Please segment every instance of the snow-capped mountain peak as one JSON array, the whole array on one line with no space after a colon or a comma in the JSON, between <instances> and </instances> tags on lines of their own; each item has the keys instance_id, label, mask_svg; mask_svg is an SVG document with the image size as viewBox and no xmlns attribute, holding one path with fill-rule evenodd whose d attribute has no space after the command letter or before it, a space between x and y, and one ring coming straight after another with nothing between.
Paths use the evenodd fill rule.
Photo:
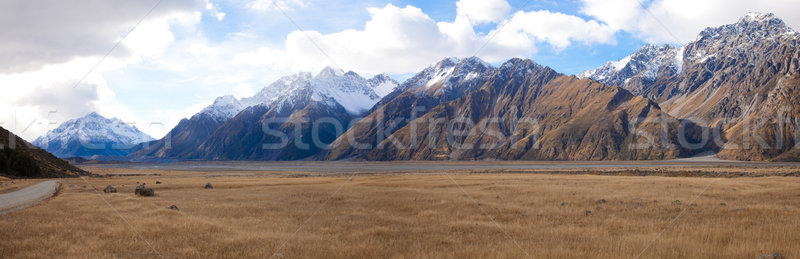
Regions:
<instances>
[{"instance_id":1,"label":"snow-capped mountain peak","mask_svg":"<svg viewBox=\"0 0 800 259\"><path fill-rule=\"evenodd\" d=\"M664 85L657 82L679 77L688 71L707 70L713 70L722 65L746 62L754 62L762 57L757 56L758 50L766 51L775 49L784 44L792 45L800 35L787 26L781 19L772 14L756 13L748 13L735 23L715 27L707 28L701 32L695 40L680 47L646 45L633 54L621 60L607 63L599 68L582 73L576 76L582 78L590 78L606 84L623 87L635 94L645 94L650 97L663 95ZM674 90L671 94L681 92Z\"/></svg>"},{"instance_id":2,"label":"snow-capped mountain peak","mask_svg":"<svg viewBox=\"0 0 800 259\"><path fill-rule=\"evenodd\" d=\"M334 67L329 66L325 68L315 77L321 78L324 77L335 77L342 76L346 73L342 70Z\"/></svg>"},{"instance_id":3,"label":"snow-capped mountain peak","mask_svg":"<svg viewBox=\"0 0 800 259\"><path fill-rule=\"evenodd\" d=\"M231 95L227 95L225 96L219 97L215 100L213 104L203 109L199 114L205 115L213 119L220 120L225 120L229 119L233 117L244 108L242 102Z\"/></svg>"},{"instance_id":4,"label":"snow-capped mountain peak","mask_svg":"<svg viewBox=\"0 0 800 259\"><path fill-rule=\"evenodd\" d=\"M716 27L707 28L699 34L695 42L704 42L716 41L721 38L739 38L743 37L755 42L767 38L774 38L797 34L792 29L785 24L785 22L771 13L749 13L739 19L737 23Z\"/></svg>"},{"instance_id":5,"label":"snow-capped mountain peak","mask_svg":"<svg viewBox=\"0 0 800 259\"><path fill-rule=\"evenodd\" d=\"M314 77L311 73L303 72L281 78L265 87L254 96L237 100L234 96L224 96L217 98L213 104L207 107L195 116L205 116L218 121L226 121L234 117L240 112L246 108L258 105L265 105L269 106L276 105L281 106L301 100L303 95L310 94L311 100L332 105L339 104L352 114L359 114L369 109L383 97L395 90L399 84L387 75L378 75L368 80L351 71L346 73L339 69L331 67L326 67Z\"/></svg>"},{"instance_id":6,"label":"snow-capped mountain peak","mask_svg":"<svg viewBox=\"0 0 800 259\"><path fill-rule=\"evenodd\" d=\"M391 92L397 87L397 83L387 76L377 76L372 79L368 80L353 72L344 73L340 70L336 71L335 69L328 67L323 70L319 75L311 79L308 83L307 89L312 93L312 100L317 101L322 101L331 100L345 108L347 112L354 115L359 114L370 109L384 96Z\"/></svg>"},{"instance_id":7,"label":"snow-capped mountain peak","mask_svg":"<svg viewBox=\"0 0 800 259\"><path fill-rule=\"evenodd\" d=\"M115 145L119 147L131 147L137 144L154 140L153 138L139 130L135 127L115 118L109 119L94 112L83 117L67 121L43 136L35 140L33 144L44 148L60 157L77 156L82 156L85 154L76 154L70 153L75 150L66 150L70 145L75 146L84 146L88 145L109 144ZM107 147L104 146L96 149L104 149ZM114 155L120 155L115 152Z\"/></svg>"},{"instance_id":8,"label":"snow-capped mountain peak","mask_svg":"<svg viewBox=\"0 0 800 259\"><path fill-rule=\"evenodd\" d=\"M748 12L745 16L741 18L739 22L745 21L762 22L769 20L778 19L774 14L770 13Z\"/></svg>"},{"instance_id":9,"label":"snow-capped mountain peak","mask_svg":"<svg viewBox=\"0 0 800 259\"><path fill-rule=\"evenodd\" d=\"M231 95L222 96L215 99L214 103L197 113L194 117L204 117L221 122L226 121L234 117L243 110L249 107L262 104L268 105L276 101L282 96L286 95L302 87L312 79L312 74L304 72L288 76L282 77L264 88L252 97L237 99Z\"/></svg>"},{"instance_id":10,"label":"snow-capped mountain peak","mask_svg":"<svg viewBox=\"0 0 800 259\"><path fill-rule=\"evenodd\" d=\"M659 46L647 44L634 53L620 60L609 62L597 69L586 71L578 75L579 78L590 78L608 84L618 86L622 86L632 77L639 75L644 79L649 81L653 81L657 80L659 73L662 68L666 68L674 73L678 74L682 71L683 57L683 49L668 45Z\"/></svg>"},{"instance_id":11,"label":"snow-capped mountain peak","mask_svg":"<svg viewBox=\"0 0 800 259\"><path fill-rule=\"evenodd\" d=\"M751 12L740 18L736 25L739 26L753 26L757 24L760 25L770 27L774 27L779 30L785 31L790 29L784 22L784 21L776 16L772 13L765 13Z\"/></svg>"},{"instance_id":12,"label":"snow-capped mountain peak","mask_svg":"<svg viewBox=\"0 0 800 259\"><path fill-rule=\"evenodd\" d=\"M449 57L431 65L405 84L407 89L413 89L426 92L433 87L439 88L442 92L451 89L454 83L465 82L476 78L482 73L489 69L495 69L490 64L476 57L472 57L461 59Z\"/></svg>"}]
</instances>

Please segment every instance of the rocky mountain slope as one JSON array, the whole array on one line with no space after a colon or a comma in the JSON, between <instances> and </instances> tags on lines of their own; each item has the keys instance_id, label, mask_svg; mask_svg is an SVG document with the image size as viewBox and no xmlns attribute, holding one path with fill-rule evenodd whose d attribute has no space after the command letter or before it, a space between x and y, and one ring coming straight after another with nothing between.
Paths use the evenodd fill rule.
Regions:
<instances>
[{"instance_id":1,"label":"rocky mountain slope","mask_svg":"<svg viewBox=\"0 0 800 259\"><path fill-rule=\"evenodd\" d=\"M796 119L800 111L798 104L800 81L800 52L798 48L798 33L789 28L782 20L771 14L749 13L736 23L704 30L696 39L679 49L674 64L643 61L645 67L658 67L659 75L655 80L645 81L638 80L645 72L635 74L619 72L607 74L591 72L584 74L599 81L620 85L627 89L640 89L638 92L658 102L664 109L677 118L689 119L720 132L717 142L723 148L718 155L723 158L745 160L800 160L800 152L795 148L798 138L796 133L800 126ZM677 73L666 73L671 70Z\"/></svg>"},{"instance_id":2,"label":"rocky mountain slope","mask_svg":"<svg viewBox=\"0 0 800 259\"><path fill-rule=\"evenodd\" d=\"M399 86L398 90L385 97L372 109L366 117L354 124L344 137L340 137L332 147L331 151L325 153L326 159L334 160L348 158L363 153L360 143L370 143L374 146L376 141L380 142L388 136L386 130L381 132L380 128L389 128L390 133L405 126L412 120L421 116L435 107L442 104L465 96L469 93L477 90L488 80L484 75L493 73L496 69L479 59L473 57L461 60L454 58L448 58L433 64Z\"/></svg>"},{"instance_id":3,"label":"rocky mountain slope","mask_svg":"<svg viewBox=\"0 0 800 259\"><path fill-rule=\"evenodd\" d=\"M58 157L64 158L73 157L80 157L87 158L95 156L118 157L127 156L138 144L155 140L136 128L118 119L108 119L96 113L91 113L83 117L68 121L34 141L33 144L44 149Z\"/></svg>"},{"instance_id":4,"label":"rocky mountain slope","mask_svg":"<svg viewBox=\"0 0 800 259\"><path fill-rule=\"evenodd\" d=\"M43 178L74 177L80 174L90 174L83 170L73 166L67 162L58 158L44 150L38 148L0 126L0 176L15 178Z\"/></svg>"},{"instance_id":5,"label":"rocky mountain slope","mask_svg":"<svg viewBox=\"0 0 800 259\"><path fill-rule=\"evenodd\" d=\"M489 67L473 58L457 63L445 60L421 73L403 85L404 92L386 98L381 107L377 107L366 117L333 143L325 159L406 160L473 160L477 159L570 160L637 159L665 159L688 155L691 151L676 148L678 122L665 113L653 102L643 97L636 97L623 89L563 75L530 60L512 59L498 68ZM660 134L661 125L647 121L666 121L667 137L642 149L636 145L642 143L643 132L653 136ZM700 128L689 126L690 140Z\"/></svg>"}]
</instances>

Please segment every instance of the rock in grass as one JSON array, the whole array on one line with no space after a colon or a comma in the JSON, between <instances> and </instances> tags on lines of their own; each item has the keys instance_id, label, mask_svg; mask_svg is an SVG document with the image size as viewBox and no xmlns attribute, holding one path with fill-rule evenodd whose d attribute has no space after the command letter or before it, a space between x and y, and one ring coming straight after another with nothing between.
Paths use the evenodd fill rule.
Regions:
<instances>
[{"instance_id":1,"label":"rock in grass","mask_svg":"<svg viewBox=\"0 0 800 259\"><path fill-rule=\"evenodd\" d=\"M103 193L117 193L117 188L114 187L110 185L107 185L103 191L105 192Z\"/></svg>"},{"instance_id":2,"label":"rock in grass","mask_svg":"<svg viewBox=\"0 0 800 259\"><path fill-rule=\"evenodd\" d=\"M154 196L154 190L151 188L146 188L144 183L143 183L135 188L135 195L140 196L146 197L150 197Z\"/></svg>"},{"instance_id":3,"label":"rock in grass","mask_svg":"<svg viewBox=\"0 0 800 259\"><path fill-rule=\"evenodd\" d=\"M213 189L213 187L211 183L209 182L210 183L205 183L207 184L203 187L206 189Z\"/></svg>"}]
</instances>

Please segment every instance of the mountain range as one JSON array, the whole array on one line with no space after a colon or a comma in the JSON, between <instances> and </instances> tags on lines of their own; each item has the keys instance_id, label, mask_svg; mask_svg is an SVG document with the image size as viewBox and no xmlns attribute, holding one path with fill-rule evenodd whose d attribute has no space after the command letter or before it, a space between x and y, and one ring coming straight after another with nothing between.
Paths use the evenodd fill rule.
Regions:
<instances>
[{"instance_id":1,"label":"mountain range","mask_svg":"<svg viewBox=\"0 0 800 259\"><path fill-rule=\"evenodd\" d=\"M215 102L190 118L183 120L162 139L145 142L126 155L129 160L527 160L610 160L671 159L711 151L725 159L794 161L800 159L800 151L794 147L798 142L800 89L798 34L772 14L749 13L733 24L706 29L693 41L682 46L646 45L629 56L575 76L565 75L527 59L511 59L495 67L477 58L447 58L429 66L400 85L385 74L368 79L355 73L329 67L317 74L301 73L281 78L251 97L240 99L230 96L218 97ZM55 140L82 133L62 130L63 136L45 138L37 144L54 142L63 147L71 147ZM52 150L57 154L83 154L81 149Z\"/></svg>"},{"instance_id":2,"label":"mountain range","mask_svg":"<svg viewBox=\"0 0 800 259\"><path fill-rule=\"evenodd\" d=\"M213 104L191 118L181 121L166 137L131 155L132 159L171 159L248 160L288 160L305 159L319 152L318 145L307 148L298 148L293 145L284 149L264 149L262 144L274 142L276 138L264 134L264 123L271 121L275 129L286 135L286 141L293 143L295 137L302 138L310 143L313 129L319 131L319 141L330 143L339 135L329 122L322 127L310 127L315 123L314 119L333 119L340 125L347 125L352 120L367 111L386 95L393 91L399 84L385 74L366 79L351 71L346 73L339 69L328 67L316 75L302 73L282 78L264 88L255 96L238 100L231 96L220 97ZM290 119L292 118L310 118L309 122ZM282 121L277 120L282 118L288 118Z\"/></svg>"},{"instance_id":3,"label":"mountain range","mask_svg":"<svg viewBox=\"0 0 800 259\"><path fill-rule=\"evenodd\" d=\"M645 46L634 54L620 61L611 62L596 70L586 72L580 75L610 85L619 86L632 92L638 93L655 101L667 112L674 117L693 121L718 134L719 157L738 160L768 160L795 161L800 157L797 148L799 123L797 119L800 108L798 102L800 87L800 52L798 48L798 34L773 14L749 13L736 23L715 28L707 28L693 41L679 48L668 46Z\"/></svg>"}]
</instances>

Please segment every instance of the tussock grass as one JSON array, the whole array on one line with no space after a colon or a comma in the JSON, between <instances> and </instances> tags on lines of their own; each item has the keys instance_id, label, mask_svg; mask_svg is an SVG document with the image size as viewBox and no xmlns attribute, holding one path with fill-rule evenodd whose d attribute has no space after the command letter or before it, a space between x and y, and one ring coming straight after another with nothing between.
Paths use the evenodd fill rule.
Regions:
<instances>
[{"instance_id":1,"label":"tussock grass","mask_svg":"<svg viewBox=\"0 0 800 259\"><path fill-rule=\"evenodd\" d=\"M162 256L180 258L217 257L267 258L288 239L279 253L287 257L367 258L476 258L564 257L633 258L652 243L642 258L755 258L764 254L779 252L790 258L800 255L800 178L785 177L737 178L632 177L624 176L454 173L356 175L348 183L349 175L303 174L301 178L279 173L224 176L211 172L160 172L162 176L95 178L88 180L101 191L108 183L119 188L119 194L101 194L131 225L127 224L81 179L63 179L61 195L32 208L0 216L0 257L154 257L158 255L131 229L138 231ZM138 181L156 190L156 198L134 197L133 191ZM215 185L213 190L202 189L206 181ZM710 184L709 189L692 204L692 200ZM673 225L669 223L685 209L684 213ZM310 217L309 221L292 237L293 233ZM347 182L335 196L330 195ZM181 210L167 209L174 204Z\"/></svg>"}]
</instances>

